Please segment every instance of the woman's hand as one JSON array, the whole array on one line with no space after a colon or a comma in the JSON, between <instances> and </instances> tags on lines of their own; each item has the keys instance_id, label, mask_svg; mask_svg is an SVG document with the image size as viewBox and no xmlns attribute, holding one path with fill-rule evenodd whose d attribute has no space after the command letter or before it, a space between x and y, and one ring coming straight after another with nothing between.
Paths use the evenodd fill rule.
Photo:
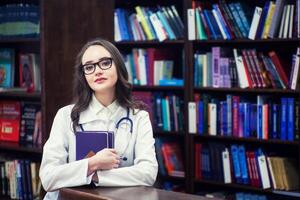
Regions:
<instances>
[{"instance_id":1,"label":"woman's hand","mask_svg":"<svg viewBox=\"0 0 300 200\"><path fill-rule=\"evenodd\" d=\"M117 154L115 149L109 149L107 148L97 152L97 154L89 158L88 159L88 175L92 174L94 171L101 170L107 170L111 169L116 168L119 166L120 160Z\"/></svg>"}]
</instances>

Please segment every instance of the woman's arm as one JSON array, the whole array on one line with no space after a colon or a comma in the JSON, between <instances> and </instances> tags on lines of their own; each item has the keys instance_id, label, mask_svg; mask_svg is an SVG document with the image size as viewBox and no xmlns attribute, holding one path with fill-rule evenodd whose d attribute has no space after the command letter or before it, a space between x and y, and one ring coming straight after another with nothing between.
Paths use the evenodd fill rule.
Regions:
<instances>
[{"instance_id":1,"label":"woman's arm","mask_svg":"<svg viewBox=\"0 0 300 200\"><path fill-rule=\"evenodd\" d=\"M142 112L141 117L138 121L137 129L137 134L136 143L134 149L135 157L133 166L120 168L109 170L101 171L97 171L98 181L97 186L129 186L144 185L149 186L153 185L156 179L157 174L158 166L155 153L153 133L151 124L148 113Z\"/></svg>"},{"instance_id":2,"label":"woman's arm","mask_svg":"<svg viewBox=\"0 0 300 200\"><path fill-rule=\"evenodd\" d=\"M69 144L67 134L68 131L70 131L70 122L68 108L65 107L59 110L56 115L54 119L49 138L45 144L43 150L43 156L39 175L43 186L46 191L51 191L59 189L65 187L69 187L83 185L91 183L92 175L87 176L88 168L88 160L86 159L69 163L68 162L68 148Z\"/></svg>"}]
</instances>

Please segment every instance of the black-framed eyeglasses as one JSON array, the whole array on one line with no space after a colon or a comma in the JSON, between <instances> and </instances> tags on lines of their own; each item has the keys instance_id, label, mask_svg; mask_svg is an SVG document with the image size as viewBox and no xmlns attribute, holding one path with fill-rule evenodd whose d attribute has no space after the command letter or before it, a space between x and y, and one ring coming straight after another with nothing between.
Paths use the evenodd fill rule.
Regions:
<instances>
[{"instance_id":1,"label":"black-framed eyeglasses","mask_svg":"<svg viewBox=\"0 0 300 200\"><path fill-rule=\"evenodd\" d=\"M103 70L107 70L107 69L111 68L113 59L108 57L104 57L106 58L102 58L97 62L89 64L82 65L82 69L85 75L88 75L94 73L96 69L96 65L97 66L101 69Z\"/></svg>"}]
</instances>

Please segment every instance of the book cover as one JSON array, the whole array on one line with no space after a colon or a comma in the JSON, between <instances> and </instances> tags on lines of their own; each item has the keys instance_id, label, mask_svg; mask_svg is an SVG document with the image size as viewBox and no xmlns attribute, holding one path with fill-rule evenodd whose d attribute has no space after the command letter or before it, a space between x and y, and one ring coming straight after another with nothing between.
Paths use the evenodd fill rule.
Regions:
<instances>
[{"instance_id":1,"label":"book cover","mask_svg":"<svg viewBox=\"0 0 300 200\"><path fill-rule=\"evenodd\" d=\"M13 49L0 49L0 87L8 88L13 87L14 83L14 71L15 65L14 60L15 58Z\"/></svg>"},{"instance_id":2,"label":"book cover","mask_svg":"<svg viewBox=\"0 0 300 200\"><path fill-rule=\"evenodd\" d=\"M94 155L103 149L108 148L113 148L114 144L114 137L113 132L101 131L84 131L82 132L77 132L75 138L76 136L76 160L79 160L90 157Z\"/></svg>"}]
</instances>

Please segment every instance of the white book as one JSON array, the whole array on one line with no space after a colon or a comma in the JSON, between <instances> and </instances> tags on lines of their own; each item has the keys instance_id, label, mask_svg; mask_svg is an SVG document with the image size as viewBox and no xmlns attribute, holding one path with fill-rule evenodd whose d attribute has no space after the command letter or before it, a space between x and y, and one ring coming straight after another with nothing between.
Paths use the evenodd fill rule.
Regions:
<instances>
[{"instance_id":1,"label":"white book","mask_svg":"<svg viewBox=\"0 0 300 200\"><path fill-rule=\"evenodd\" d=\"M210 74L208 74L207 55L205 54L202 55L203 67L203 74L202 72L203 76L203 87L207 87L208 85L208 75Z\"/></svg>"},{"instance_id":2,"label":"white book","mask_svg":"<svg viewBox=\"0 0 300 200\"><path fill-rule=\"evenodd\" d=\"M289 5L287 5L287 9L285 17L284 25L283 34L283 38L287 38L288 36L289 19L290 12L291 6Z\"/></svg>"},{"instance_id":3,"label":"white book","mask_svg":"<svg viewBox=\"0 0 300 200\"><path fill-rule=\"evenodd\" d=\"M293 29L294 21L293 22L294 16L294 5L290 5L290 10L289 21L289 25L288 38L292 38Z\"/></svg>"},{"instance_id":4,"label":"white book","mask_svg":"<svg viewBox=\"0 0 300 200\"><path fill-rule=\"evenodd\" d=\"M262 8L258 7L256 7L253 15L252 22L251 24L249 33L248 38L254 40L255 40L255 37L259 23L262 11Z\"/></svg>"},{"instance_id":5,"label":"white book","mask_svg":"<svg viewBox=\"0 0 300 200\"><path fill-rule=\"evenodd\" d=\"M279 33L278 38L283 38L283 34L285 18L287 10L287 6L285 4L283 11L282 17L281 20Z\"/></svg>"},{"instance_id":6,"label":"white book","mask_svg":"<svg viewBox=\"0 0 300 200\"><path fill-rule=\"evenodd\" d=\"M119 25L118 17L116 12L114 12L114 39L117 43L118 42L122 40L121 37Z\"/></svg>"},{"instance_id":7,"label":"white book","mask_svg":"<svg viewBox=\"0 0 300 200\"><path fill-rule=\"evenodd\" d=\"M128 79L130 83L133 83L133 79L132 72L130 64L130 55L126 55L124 56L125 66L128 73Z\"/></svg>"},{"instance_id":8,"label":"white book","mask_svg":"<svg viewBox=\"0 0 300 200\"><path fill-rule=\"evenodd\" d=\"M296 90L297 82L299 76L300 60L300 48L297 48L296 58L293 72L292 79L291 88L292 90Z\"/></svg>"},{"instance_id":9,"label":"white book","mask_svg":"<svg viewBox=\"0 0 300 200\"><path fill-rule=\"evenodd\" d=\"M226 34L223 26L222 25L221 21L218 16L217 12L214 8L212 11L212 12L215 19L221 32L223 39L229 39Z\"/></svg>"},{"instance_id":10,"label":"white book","mask_svg":"<svg viewBox=\"0 0 300 200\"><path fill-rule=\"evenodd\" d=\"M194 102L189 102L188 105L188 112L189 120L188 118L189 122L189 133L196 134L197 130L196 123L196 103Z\"/></svg>"},{"instance_id":11,"label":"white book","mask_svg":"<svg viewBox=\"0 0 300 200\"><path fill-rule=\"evenodd\" d=\"M139 69L140 81L140 85L147 85L147 79L146 68L145 51L144 49L138 49L138 61Z\"/></svg>"},{"instance_id":12,"label":"white book","mask_svg":"<svg viewBox=\"0 0 300 200\"><path fill-rule=\"evenodd\" d=\"M150 20L153 26L159 41L163 41L167 39L167 36L166 31L165 31L161 22L158 18L156 14L157 13L153 13L152 15L151 13Z\"/></svg>"},{"instance_id":13,"label":"white book","mask_svg":"<svg viewBox=\"0 0 300 200\"><path fill-rule=\"evenodd\" d=\"M269 188L271 187L268 173L268 169L265 155L261 155L257 157L259 170L260 175L262 184L262 188L265 189Z\"/></svg>"},{"instance_id":14,"label":"white book","mask_svg":"<svg viewBox=\"0 0 300 200\"><path fill-rule=\"evenodd\" d=\"M230 160L228 148L224 148L226 149L222 152L223 170L224 178L224 183L232 183L231 174L231 169Z\"/></svg>"},{"instance_id":15,"label":"white book","mask_svg":"<svg viewBox=\"0 0 300 200\"><path fill-rule=\"evenodd\" d=\"M191 40L195 40L196 38L196 33L195 29L196 31L195 22L195 9L189 9L187 10L188 14L187 12L188 18L188 39Z\"/></svg>"},{"instance_id":16,"label":"white book","mask_svg":"<svg viewBox=\"0 0 300 200\"><path fill-rule=\"evenodd\" d=\"M159 85L159 80L161 80L163 76L163 69L164 61L160 60L155 60L154 63L154 85Z\"/></svg>"},{"instance_id":17,"label":"white book","mask_svg":"<svg viewBox=\"0 0 300 200\"><path fill-rule=\"evenodd\" d=\"M208 132L209 135L217 135L217 105L214 103L209 103L208 106L208 119L209 123Z\"/></svg>"},{"instance_id":18,"label":"white book","mask_svg":"<svg viewBox=\"0 0 300 200\"><path fill-rule=\"evenodd\" d=\"M236 64L237 70L238 75L239 85L241 88L245 88L249 87L249 83L247 79L245 68L243 61L242 56L238 55L237 50L238 49L233 49L234 56Z\"/></svg>"}]
</instances>

